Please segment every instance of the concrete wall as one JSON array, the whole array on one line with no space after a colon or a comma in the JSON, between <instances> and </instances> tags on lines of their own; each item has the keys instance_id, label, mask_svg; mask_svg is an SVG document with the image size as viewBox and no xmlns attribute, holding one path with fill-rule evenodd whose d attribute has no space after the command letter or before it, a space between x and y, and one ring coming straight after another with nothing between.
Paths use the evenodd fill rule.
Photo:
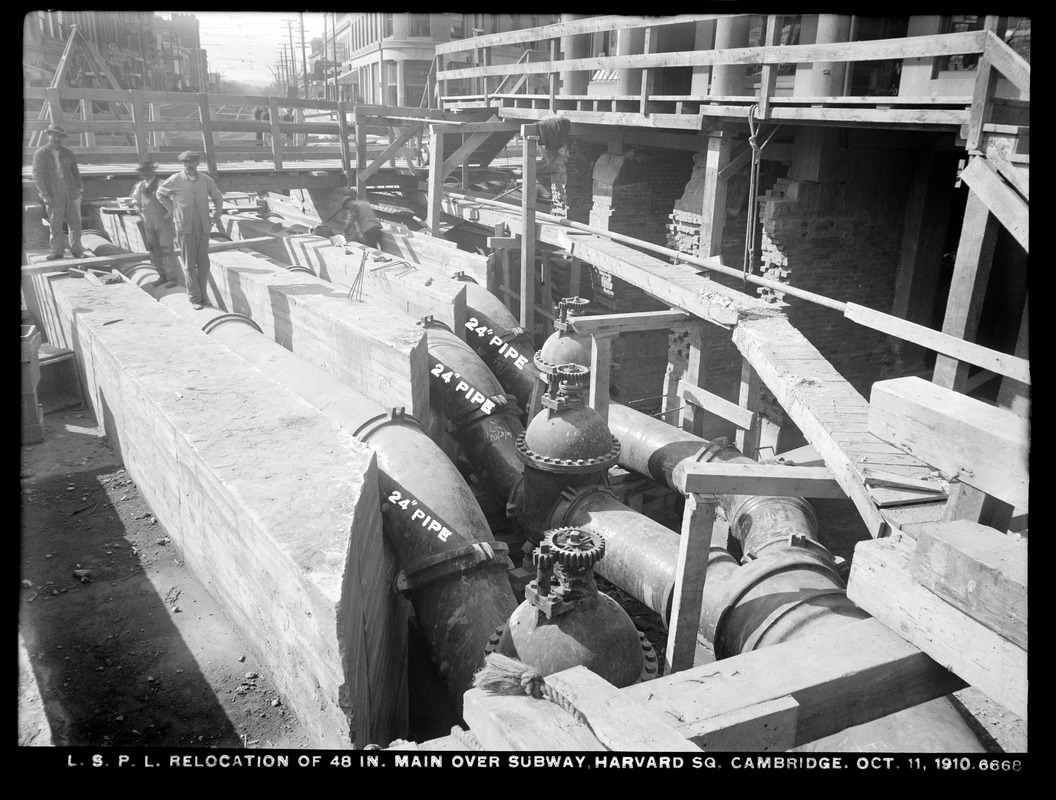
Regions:
<instances>
[{"instance_id":1,"label":"concrete wall","mask_svg":"<svg viewBox=\"0 0 1056 800\"><path fill-rule=\"evenodd\" d=\"M410 318L372 304L348 301L346 292L311 274L292 272L257 253L232 251L213 255L212 279L229 310L251 317L270 338L384 407L403 406L425 424L429 423L428 359L425 331Z\"/></svg>"},{"instance_id":2,"label":"concrete wall","mask_svg":"<svg viewBox=\"0 0 1056 800\"><path fill-rule=\"evenodd\" d=\"M311 732L314 747L339 748L387 740L406 731L404 614L389 586L396 567L383 542L374 453L297 398L131 284L96 286L69 277L55 281L56 304L73 347L91 405L128 471L190 567L242 631L287 701Z\"/></svg>"}]
</instances>

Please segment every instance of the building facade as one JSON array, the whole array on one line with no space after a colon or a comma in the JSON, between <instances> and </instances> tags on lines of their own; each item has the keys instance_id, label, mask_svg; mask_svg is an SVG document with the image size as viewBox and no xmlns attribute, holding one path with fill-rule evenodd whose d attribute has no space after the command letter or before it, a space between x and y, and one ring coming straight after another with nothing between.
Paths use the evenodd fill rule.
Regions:
<instances>
[{"instance_id":1,"label":"building facade","mask_svg":"<svg viewBox=\"0 0 1056 800\"><path fill-rule=\"evenodd\" d=\"M341 99L383 105L418 106L428 83L436 45L456 39L533 27L558 22L559 15L420 13L351 13L342 15L334 27L334 39L344 44L348 56L341 59L341 69L337 79ZM525 47L495 48L493 55L496 63L510 63L524 56ZM464 94L479 87L468 84L446 87L454 93Z\"/></svg>"},{"instance_id":2,"label":"building facade","mask_svg":"<svg viewBox=\"0 0 1056 800\"><path fill-rule=\"evenodd\" d=\"M25 86L49 86L74 26L95 49L121 88L140 88L167 91L205 91L211 86L206 51L201 48L198 19L192 14L174 14L171 19L163 19L152 12L124 11L34 11L24 16L23 39L23 73ZM67 68L65 85L80 88L98 88L108 86L106 75L97 74L93 63L84 52L77 52Z\"/></svg>"}]
</instances>

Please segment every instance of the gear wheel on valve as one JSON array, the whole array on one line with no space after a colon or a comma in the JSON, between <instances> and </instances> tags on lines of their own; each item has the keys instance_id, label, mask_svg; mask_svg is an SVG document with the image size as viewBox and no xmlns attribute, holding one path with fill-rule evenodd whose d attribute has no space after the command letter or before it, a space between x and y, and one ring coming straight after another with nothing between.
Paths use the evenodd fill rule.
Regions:
<instances>
[{"instance_id":1,"label":"gear wheel on valve","mask_svg":"<svg viewBox=\"0 0 1056 800\"><path fill-rule=\"evenodd\" d=\"M555 562L567 567L576 568L584 568L593 566L603 557L605 550L604 538L597 534L581 530L577 528L570 527L555 529L548 534L547 539L550 545L550 554Z\"/></svg>"}]
</instances>

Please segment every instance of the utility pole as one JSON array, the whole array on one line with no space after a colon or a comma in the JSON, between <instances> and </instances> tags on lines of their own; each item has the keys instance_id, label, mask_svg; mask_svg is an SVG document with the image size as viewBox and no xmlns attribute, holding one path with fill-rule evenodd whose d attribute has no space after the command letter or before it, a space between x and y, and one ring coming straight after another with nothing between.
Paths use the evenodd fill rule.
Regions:
<instances>
[{"instance_id":1,"label":"utility pole","mask_svg":"<svg viewBox=\"0 0 1056 800\"><path fill-rule=\"evenodd\" d=\"M293 20L282 20L287 24L289 41L289 52L291 71L292 85L296 86L296 65L294 55L295 52L294 47L292 33L292 28Z\"/></svg>"},{"instance_id":2,"label":"utility pole","mask_svg":"<svg viewBox=\"0 0 1056 800\"><path fill-rule=\"evenodd\" d=\"M322 62L323 66L322 75L323 76L322 93L323 99L328 100L330 91L329 82L328 51L328 26L327 13L323 12L323 24L324 26L322 48Z\"/></svg>"},{"instance_id":3,"label":"utility pole","mask_svg":"<svg viewBox=\"0 0 1056 800\"><path fill-rule=\"evenodd\" d=\"M301 45L302 55L302 70L304 86L304 99L309 99L309 79L306 61L305 34L304 27L304 15L301 11L299 14L300 22Z\"/></svg>"}]
</instances>

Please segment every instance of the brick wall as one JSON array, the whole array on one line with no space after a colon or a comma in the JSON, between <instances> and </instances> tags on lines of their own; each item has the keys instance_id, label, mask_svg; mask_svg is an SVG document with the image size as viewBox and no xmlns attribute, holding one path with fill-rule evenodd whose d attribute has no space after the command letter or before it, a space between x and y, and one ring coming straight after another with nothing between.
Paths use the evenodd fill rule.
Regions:
<instances>
[{"instance_id":1,"label":"brick wall","mask_svg":"<svg viewBox=\"0 0 1056 800\"><path fill-rule=\"evenodd\" d=\"M588 223L593 194L593 175L594 165L600 155L605 152L606 145L581 141L572 141L556 160L551 176L551 214L582 223Z\"/></svg>"},{"instance_id":2,"label":"brick wall","mask_svg":"<svg viewBox=\"0 0 1056 800\"><path fill-rule=\"evenodd\" d=\"M840 183L817 183L780 180L769 193L763 209L764 228L762 246L764 261L788 270L791 285L845 302L853 302L888 312L892 307L905 211L913 169L913 151L906 149L850 148L840 167ZM894 354L886 335L846 321L839 312L792 298L787 317L858 391L867 397L872 383L893 373Z\"/></svg>"},{"instance_id":3,"label":"brick wall","mask_svg":"<svg viewBox=\"0 0 1056 800\"><path fill-rule=\"evenodd\" d=\"M635 150L620 154L602 153L595 162L592 185L593 200L588 224L657 244L666 244L666 223L691 174L693 157L687 152ZM663 330L620 335L613 345L612 383L619 389L614 399L648 413L660 411L666 365L667 335ZM644 292L620 279L590 268L594 303L591 309L598 313L620 313L662 310L667 307Z\"/></svg>"}]
</instances>

